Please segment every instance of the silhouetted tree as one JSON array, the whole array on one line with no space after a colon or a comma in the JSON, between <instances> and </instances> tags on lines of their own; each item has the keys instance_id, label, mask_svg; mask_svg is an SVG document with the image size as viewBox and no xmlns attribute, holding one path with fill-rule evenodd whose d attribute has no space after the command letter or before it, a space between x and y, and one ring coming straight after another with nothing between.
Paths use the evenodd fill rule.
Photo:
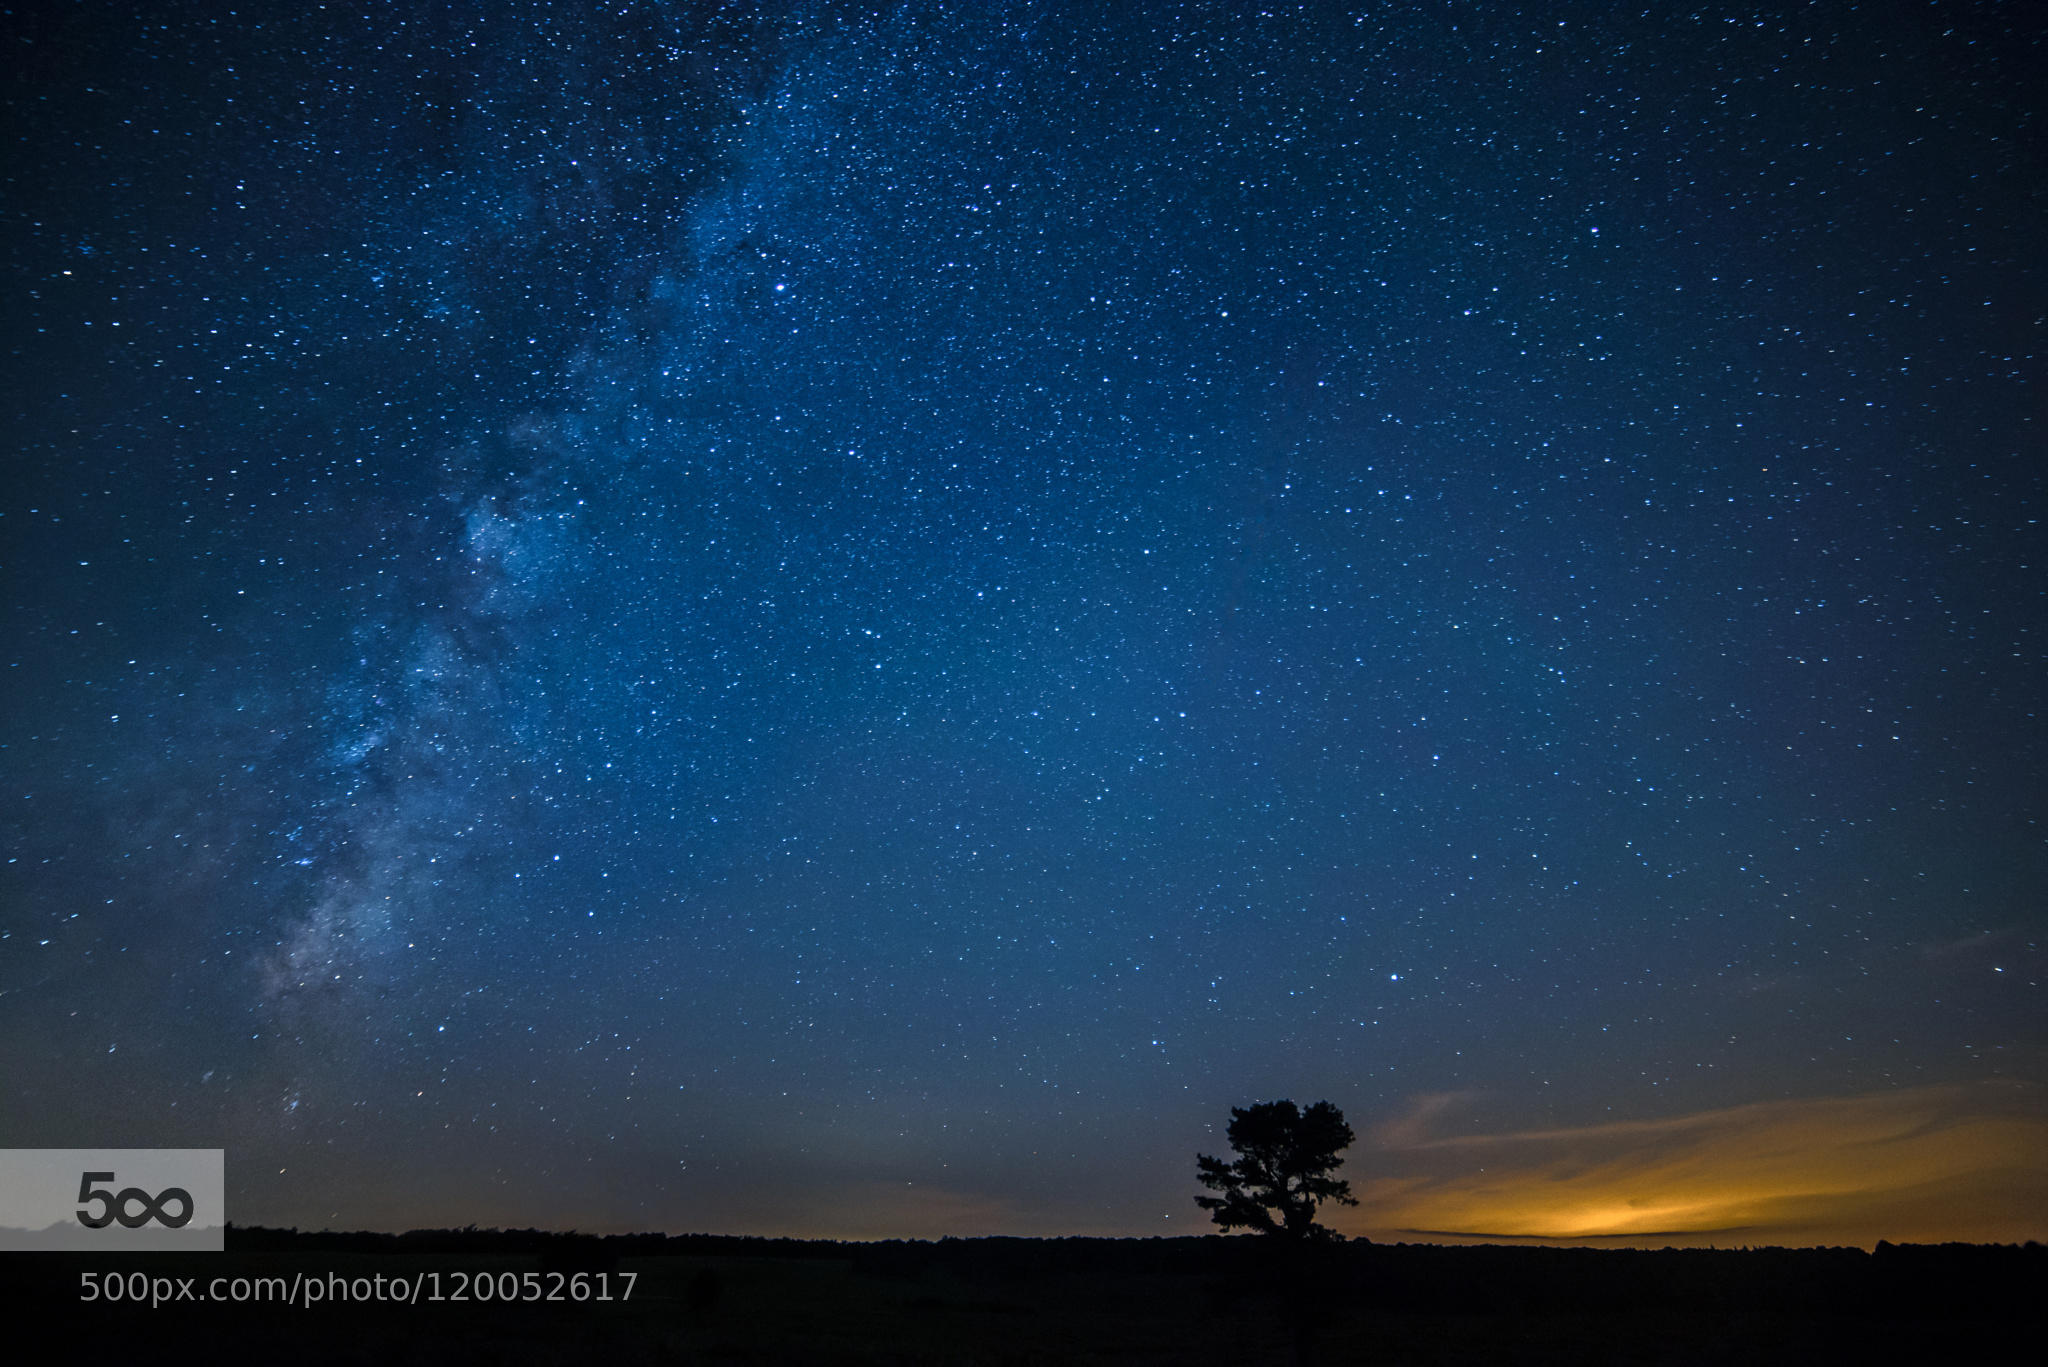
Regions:
<instances>
[{"instance_id":1,"label":"silhouetted tree","mask_svg":"<svg viewBox=\"0 0 2048 1367\"><path fill-rule=\"evenodd\" d=\"M1338 1108L1323 1100L1300 1112L1292 1101L1282 1100L1233 1109L1227 1137L1239 1156L1233 1163L1198 1153L1198 1176L1203 1185L1222 1194L1194 1198L1223 1229L1244 1228L1299 1241L1331 1239L1333 1232L1315 1222L1316 1209L1326 1200L1355 1206L1348 1183L1330 1175L1343 1161L1340 1154L1356 1137Z\"/></svg>"}]
</instances>

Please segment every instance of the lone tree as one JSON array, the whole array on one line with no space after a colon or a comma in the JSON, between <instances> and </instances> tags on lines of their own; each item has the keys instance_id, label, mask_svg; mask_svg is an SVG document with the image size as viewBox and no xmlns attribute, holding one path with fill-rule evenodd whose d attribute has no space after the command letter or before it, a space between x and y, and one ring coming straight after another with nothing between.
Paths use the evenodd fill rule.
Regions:
<instances>
[{"instance_id":1,"label":"lone tree","mask_svg":"<svg viewBox=\"0 0 2048 1367\"><path fill-rule=\"evenodd\" d=\"M1300 1112L1290 1099L1233 1109L1227 1137L1239 1156L1233 1163L1198 1153L1198 1180L1221 1195L1194 1198L1223 1229L1246 1228L1296 1241L1331 1239L1334 1233L1314 1220L1318 1206L1326 1200L1354 1206L1348 1182L1329 1175L1343 1162L1340 1154L1356 1137L1338 1108L1323 1100Z\"/></svg>"}]
</instances>

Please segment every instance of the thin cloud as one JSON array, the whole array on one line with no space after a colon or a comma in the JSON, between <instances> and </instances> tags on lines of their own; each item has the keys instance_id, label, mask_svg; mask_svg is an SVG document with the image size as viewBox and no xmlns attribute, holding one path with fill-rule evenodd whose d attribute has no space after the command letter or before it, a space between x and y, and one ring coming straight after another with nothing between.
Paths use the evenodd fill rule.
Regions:
<instances>
[{"instance_id":1,"label":"thin cloud","mask_svg":"<svg viewBox=\"0 0 2048 1367\"><path fill-rule=\"evenodd\" d=\"M1378 1238L1452 1238L1611 1243L1871 1244L1882 1237L1898 1241L2020 1241L2048 1234L2048 1100L2040 1088L2019 1084L1986 1084L1756 1104L1665 1119L1484 1135L1434 1136L1428 1124L1452 1108L1442 1095L1418 1098L1405 1117L1377 1132L1378 1154L1355 1153L1352 1168L1379 1172L1353 1181L1362 1206L1343 1223L1348 1230Z\"/></svg>"}]
</instances>

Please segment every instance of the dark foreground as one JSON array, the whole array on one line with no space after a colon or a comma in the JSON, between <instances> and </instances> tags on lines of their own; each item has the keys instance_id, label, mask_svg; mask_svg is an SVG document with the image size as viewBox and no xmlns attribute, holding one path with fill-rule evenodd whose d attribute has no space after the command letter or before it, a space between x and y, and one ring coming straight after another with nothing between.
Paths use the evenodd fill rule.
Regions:
<instances>
[{"instance_id":1,"label":"dark foreground","mask_svg":"<svg viewBox=\"0 0 2048 1367\"><path fill-rule=\"evenodd\" d=\"M76 1349L48 1361L155 1360L197 1352L225 1362L601 1364L1041 1364L1832 1363L2033 1360L2042 1340L2048 1249L2041 1246L1652 1252L1347 1244L1294 1256L1251 1239L989 1240L867 1244L654 1236L607 1238L466 1230L398 1236L308 1234L231 1230L226 1254L173 1256L0 1255L1 1303L17 1341L38 1324L58 1330Z\"/></svg>"}]
</instances>

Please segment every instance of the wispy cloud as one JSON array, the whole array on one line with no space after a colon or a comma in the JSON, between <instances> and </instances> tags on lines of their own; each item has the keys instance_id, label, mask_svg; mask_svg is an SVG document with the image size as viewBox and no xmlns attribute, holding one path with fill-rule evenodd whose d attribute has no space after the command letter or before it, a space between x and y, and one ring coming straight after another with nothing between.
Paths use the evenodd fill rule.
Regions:
<instances>
[{"instance_id":1,"label":"wispy cloud","mask_svg":"<svg viewBox=\"0 0 2048 1367\"><path fill-rule=\"evenodd\" d=\"M1351 1171L1361 1206L1339 1223L1348 1230L1381 1239L1458 1237L1609 1243L1871 1244L1882 1237L1896 1241L2012 1241L2048 1237L2048 1097L2040 1087L2016 1083L1930 1087L1857 1096L1762 1103L1658 1120L1478 1135L1443 1136L1440 1121L1455 1111L1458 1097L1426 1095L1352 1153Z\"/></svg>"}]
</instances>

